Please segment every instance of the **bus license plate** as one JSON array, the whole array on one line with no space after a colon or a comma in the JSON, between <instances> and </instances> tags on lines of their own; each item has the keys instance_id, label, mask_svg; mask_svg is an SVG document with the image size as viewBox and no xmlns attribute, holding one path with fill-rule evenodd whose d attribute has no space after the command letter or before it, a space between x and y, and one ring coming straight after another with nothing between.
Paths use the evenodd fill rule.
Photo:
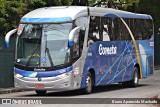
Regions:
<instances>
[{"instance_id":1,"label":"bus license plate","mask_svg":"<svg viewBox=\"0 0 160 107\"><path fill-rule=\"evenodd\" d=\"M38 88L44 88L44 84L36 84L35 87Z\"/></svg>"}]
</instances>

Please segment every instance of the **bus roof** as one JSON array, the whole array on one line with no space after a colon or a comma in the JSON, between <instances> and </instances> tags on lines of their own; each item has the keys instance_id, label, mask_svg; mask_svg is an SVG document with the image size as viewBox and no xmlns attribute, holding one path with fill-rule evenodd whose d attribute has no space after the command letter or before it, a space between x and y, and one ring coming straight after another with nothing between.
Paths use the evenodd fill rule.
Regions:
<instances>
[{"instance_id":1,"label":"bus roof","mask_svg":"<svg viewBox=\"0 0 160 107\"><path fill-rule=\"evenodd\" d=\"M56 22L68 22L74 20L79 17L83 16L87 16L88 14L88 10L86 6L57 6L55 7L46 7L37 9L32 11L27 14L21 19L21 23L37 23ZM151 19L153 18L149 15L145 14L138 14L130 12L119 10L114 9L110 8L93 7L89 7L90 15L91 16L102 16L113 17L118 16L124 18L132 18L147 19Z\"/></svg>"}]
</instances>

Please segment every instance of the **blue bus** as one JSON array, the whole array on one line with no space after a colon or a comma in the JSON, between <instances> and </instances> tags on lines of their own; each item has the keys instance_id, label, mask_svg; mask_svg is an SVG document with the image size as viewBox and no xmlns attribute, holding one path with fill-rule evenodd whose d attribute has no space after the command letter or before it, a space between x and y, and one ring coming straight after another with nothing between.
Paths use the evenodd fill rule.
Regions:
<instances>
[{"instance_id":1,"label":"blue bus","mask_svg":"<svg viewBox=\"0 0 160 107\"><path fill-rule=\"evenodd\" d=\"M114 9L108 8L77 6L64 6L60 7L47 7L34 10L23 16L17 29L12 30L8 32L5 39L7 47L9 43L10 36L17 32L16 49L14 67L14 84L16 88L25 89L30 89L35 90L37 94L45 94L47 90L53 90L60 91L82 89L86 93L91 93L94 85L95 86L105 85L115 83L122 83L123 86L129 86L134 87L138 86L139 79L146 78L153 74L154 44L154 30L152 16L145 14L138 14Z\"/></svg>"}]
</instances>

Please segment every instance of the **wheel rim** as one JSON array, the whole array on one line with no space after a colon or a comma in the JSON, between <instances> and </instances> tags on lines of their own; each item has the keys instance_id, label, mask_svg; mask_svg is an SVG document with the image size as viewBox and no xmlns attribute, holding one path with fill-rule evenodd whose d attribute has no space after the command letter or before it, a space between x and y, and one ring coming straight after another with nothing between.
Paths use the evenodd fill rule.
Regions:
<instances>
[{"instance_id":1,"label":"wheel rim","mask_svg":"<svg viewBox=\"0 0 160 107\"><path fill-rule=\"evenodd\" d=\"M90 92L92 88L92 81L90 76L87 76L86 81L86 83L87 91Z\"/></svg>"},{"instance_id":2,"label":"wheel rim","mask_svg":"<svg viewBox=\"0 0 160 107\"><path fill-rule=\"evenodd\" d=\"M138 78L139 80L138 75L138 74L139 73L135 72L134 79L134 83L137 84L138 84Z\"/></svg>"}]
</instances>

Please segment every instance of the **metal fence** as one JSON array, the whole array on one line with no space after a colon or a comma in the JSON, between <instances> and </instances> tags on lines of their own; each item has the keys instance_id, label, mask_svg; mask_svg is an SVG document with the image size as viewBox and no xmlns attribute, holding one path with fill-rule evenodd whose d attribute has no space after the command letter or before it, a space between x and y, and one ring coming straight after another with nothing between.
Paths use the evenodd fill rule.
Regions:
<instances>
[{"instance_id":1,"label":"metal fence","mask_svg":"<svg viewBox=\"0 0 160 107\"><path fill-rule=\"evenodd\" d=\"M5 48L5 43L4 36L0 36L0 88L2 88L13 87L14 85L13 73L14 61L15 45L15 38L17 37L13 36L11 38L11 43L9 48Z\"/></svg>"},{"instance_id":2,"label":"metal fence","mask_svg":"<svg viewBox=\"0 0 160 107\"><path fill-rule=\"evenodd\" d=\"M155 35L154 48L154 66L156 67L160 67L160 34L156 34L158 35Z\"/></svg>"}]
</instances>

